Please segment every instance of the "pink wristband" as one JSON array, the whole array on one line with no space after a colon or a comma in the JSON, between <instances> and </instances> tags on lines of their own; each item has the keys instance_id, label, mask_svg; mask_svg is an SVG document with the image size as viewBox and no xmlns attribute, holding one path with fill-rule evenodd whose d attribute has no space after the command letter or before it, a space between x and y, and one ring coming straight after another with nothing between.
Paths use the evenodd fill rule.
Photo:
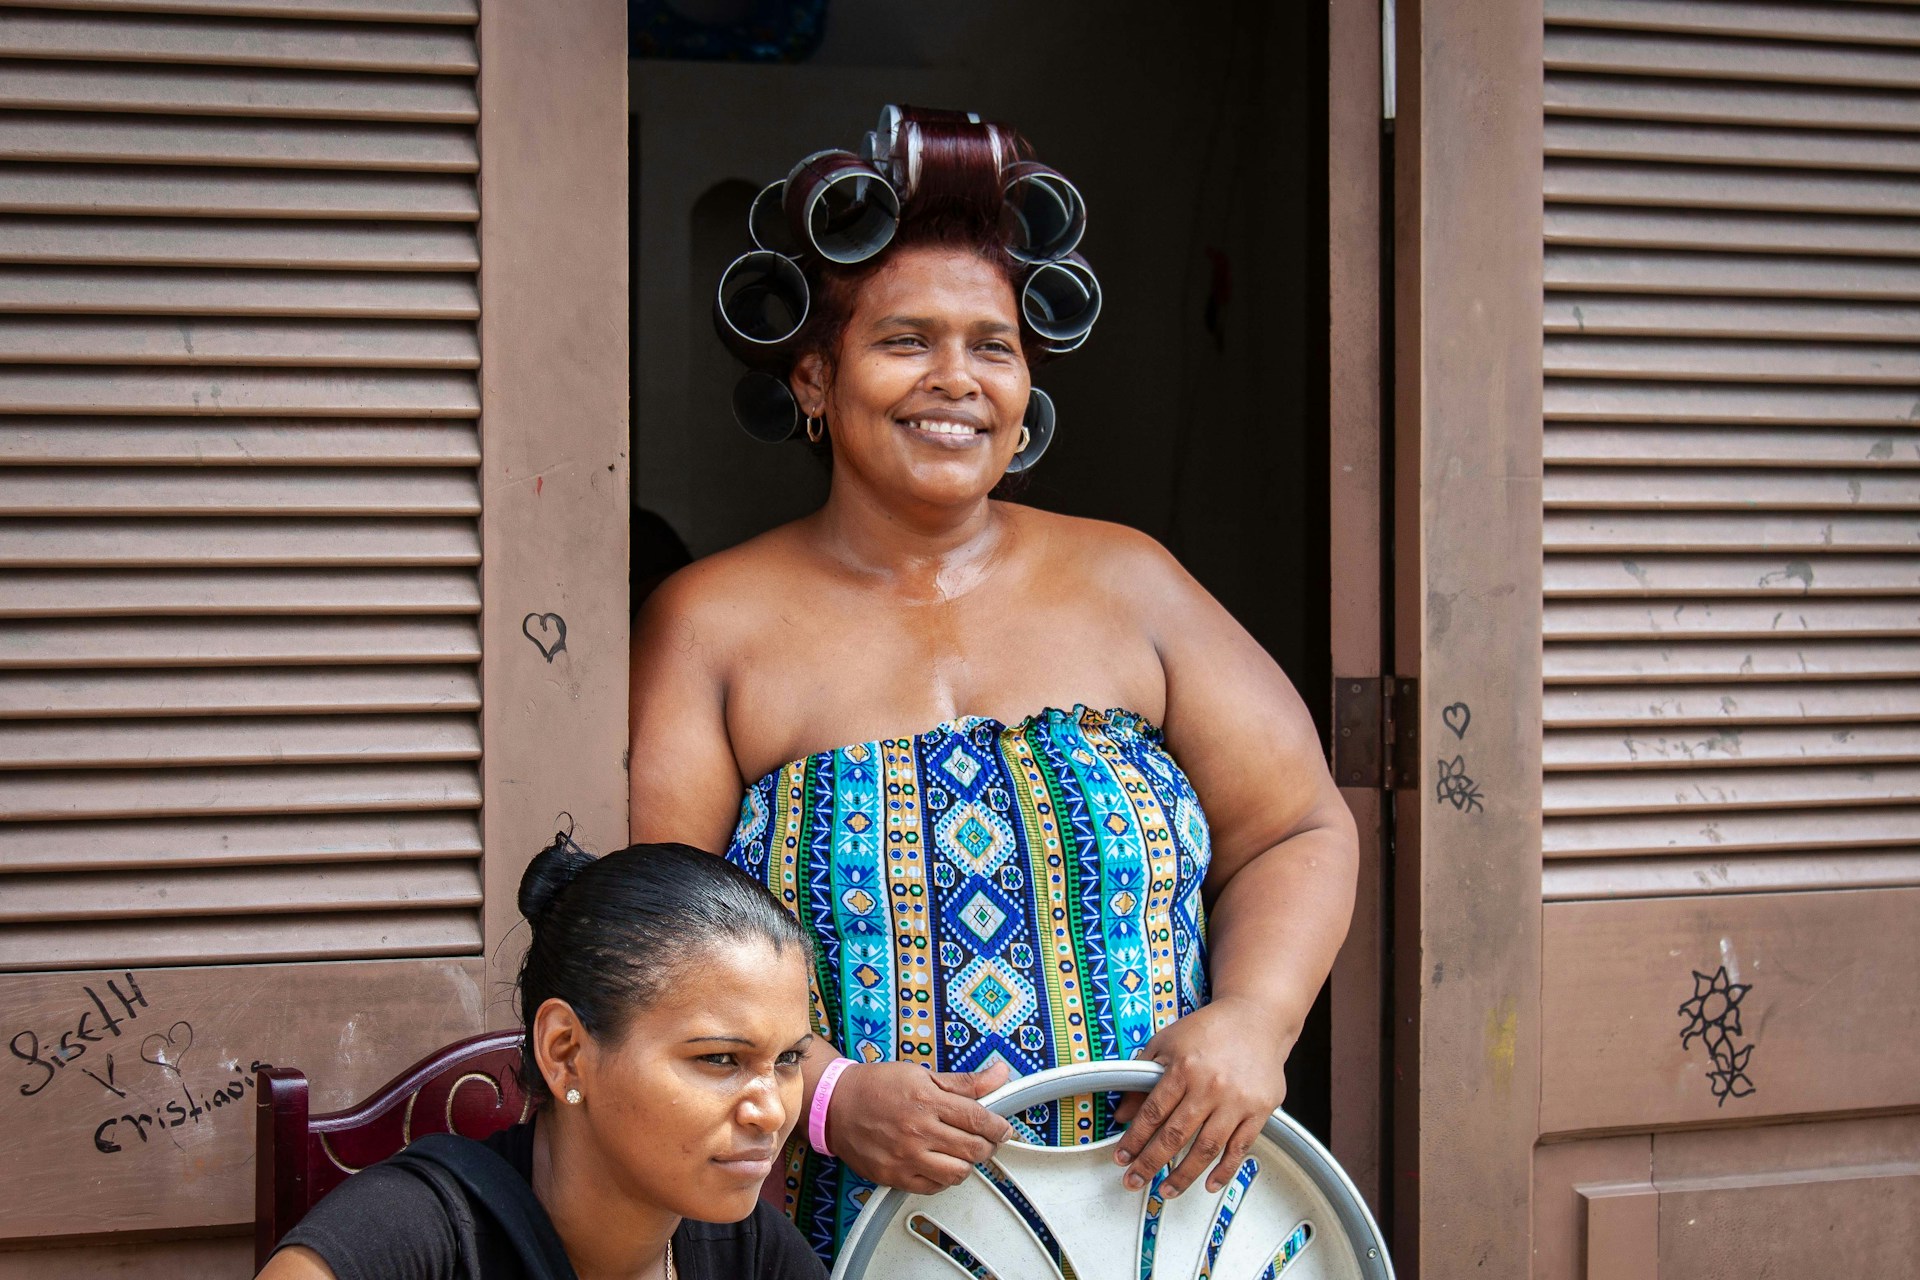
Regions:
<instances>
[{"instance_id":1,"label":"pink wristband","mask_svg":"<svg viewBox=\"0 0 1920 1280\"><path fill-rule=\"evenodd\" d=\"M817 1082L811 1103L808 1122L808 1139L813 1150L822 1155L832 1156L827 1144L826 1129L828 1106L839 1077L847 1068L856 1064L851 1058L839 1057L828 1065Z\"/></svg>"}]
</instances>

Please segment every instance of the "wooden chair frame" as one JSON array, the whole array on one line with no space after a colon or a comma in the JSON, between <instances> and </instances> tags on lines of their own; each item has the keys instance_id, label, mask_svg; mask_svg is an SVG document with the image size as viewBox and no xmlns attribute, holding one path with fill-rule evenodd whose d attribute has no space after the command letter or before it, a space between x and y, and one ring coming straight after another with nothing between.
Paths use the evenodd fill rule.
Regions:
<instances>
[{"instance_id":1,"label":"wooden chair frame","mask_svg":"<svg viewBox=\"0 0 1920 1280\"><path fill-rule=\"evenodd\" d=\"M533 1103L520 1084L521 1030L488 1032L454 1043L413 1065L353 1109L311 1116L307 1075L290 1068L266 1068L259 1073L257 1094L255 1266L263 1267L287 1232L328 1192L352 1174L402 1149L417 1136L450 1131L478 1140L529 1118Z\"/></svg>"}]
</instances>

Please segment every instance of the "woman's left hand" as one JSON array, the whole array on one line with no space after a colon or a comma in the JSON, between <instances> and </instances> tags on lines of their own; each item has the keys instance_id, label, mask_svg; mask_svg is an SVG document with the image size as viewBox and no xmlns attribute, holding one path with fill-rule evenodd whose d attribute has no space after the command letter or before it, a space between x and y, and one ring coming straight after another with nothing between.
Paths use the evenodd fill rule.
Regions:
<instances>
[{"instance_id":1,"label":"woman's left hand","mask_svg":"<svg viewBox=\"0 0 1920 1280\"><path fill-rule=\"evenodd\" d=\"M1166 1072L1147 1095L1127 1094L1115 1116L1128 1125L1116 1151L1116 1163L1129 1166L1124 1177L1129 1188L1146 1187L1157 1171L1188 1150L1162 1186L1162 1195L1170 1200L1185 1190L1211 1165L1206 1189L1216 1193L1228 1183L1286 1093L1285 1063L1299 1029L1281 1028L1270 1013L1244 998L1222 997L1176 1020L1147 1042L1135 1057L1162 1063Z\"/></svg>"}]
</instances>

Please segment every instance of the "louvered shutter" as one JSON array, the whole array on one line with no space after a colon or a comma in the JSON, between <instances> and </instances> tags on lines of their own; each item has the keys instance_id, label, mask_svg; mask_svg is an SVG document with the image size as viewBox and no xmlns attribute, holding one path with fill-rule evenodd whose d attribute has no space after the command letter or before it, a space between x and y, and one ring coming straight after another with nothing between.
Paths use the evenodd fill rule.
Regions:
<instances>
[{"instance_id":1,"label":"louvered shutter","mask_svg":"<svg viewBox=\"0 0 1920 1280\"><path fill-rule=\"evenodd\" d=\"M56 8L0 8L0 435L0 971L190 963L474 954L481 950L479 526L476 13L473 0L73 0Z\"/></svg>"},{"instance_id":2,"label":"louvered shutter","mask_svg":"<svg viewBox=\"0 0 1920 1280\"><path fill-rule=\"evenodd\" d=\"M1548 899L1920 882L1920 449L1920 10L1891 4L1747 4L1681 0L1550 0L1546 79L1545 882Z\"/></svg>"},{"instance_id":3,"label":"louvered shutter","mask_svg":"<svg viewBox=\"0 0 1920 1280\"><path fill-rule=\"evenodd\" d=\"M1859 1208L1914 1178L1912 1110L1920 1101L1911 1062L1920 1009L1911 976L1920 970L1920 6L1890 3L1747 3L1728 0L1547 0L1544 142L1544 693L1540 1132L1535 1158L1534 1274L1688 1277L1725 1271L1730 1241L1753 1242L1750 1260L1789 1263L1795 1244L1846 1226L1827 1261L1857 1271L1898 1270L1912 1251L1912 1216Z\"/></svg>"},{"instance_id":4,"label":"louvered shutter","mask_svg":"<svg viewBox=\"0 0 1920 1280\"><path fill-rule=\"evenodd\" d=\"M560 825L601 851L625 836L627 423L625 5L603 0L57 0L33 7L0 0L0 1041L0 1119L21 1158L0 1173L0 1240L15 1267L54 1280L142 1266L156 1274L245 1274L254 1190L253 1064L306 1071L316 1111L346 1106L434 1048L514 1018L507 993L523 939L514 892L522 867ZM114 1242L127 1230L186 1233L171 1244Z\"/></svg>"}]
</instances>

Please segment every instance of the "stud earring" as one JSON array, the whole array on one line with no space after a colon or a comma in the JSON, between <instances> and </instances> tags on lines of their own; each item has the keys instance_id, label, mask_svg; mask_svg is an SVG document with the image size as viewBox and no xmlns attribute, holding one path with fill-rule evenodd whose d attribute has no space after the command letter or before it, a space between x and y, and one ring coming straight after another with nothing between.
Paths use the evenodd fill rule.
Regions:
<instances>
[{"instance_id":1,"label":"stud earring","mask_svg":"<svg viewBox=\"0 0 1920 1280\"><path fill-rule=\"evenodd\" d=\"M819 443L824 434L824 424L823 419L816 417L807 417L805 430L808 441L815 444Z\"/></svg>"},{"instance_id":2,"label":"stud earring","mask_svg":"<svg viewBox=\"0 0 1920 1280\"><path fill-rule=\"evenodd\" d=\"M564 1096L566 1103L570 1105L579 1105L582 1100L582 1092L577 1088L570 1088Z\"/></svg>"}]
</instances>

